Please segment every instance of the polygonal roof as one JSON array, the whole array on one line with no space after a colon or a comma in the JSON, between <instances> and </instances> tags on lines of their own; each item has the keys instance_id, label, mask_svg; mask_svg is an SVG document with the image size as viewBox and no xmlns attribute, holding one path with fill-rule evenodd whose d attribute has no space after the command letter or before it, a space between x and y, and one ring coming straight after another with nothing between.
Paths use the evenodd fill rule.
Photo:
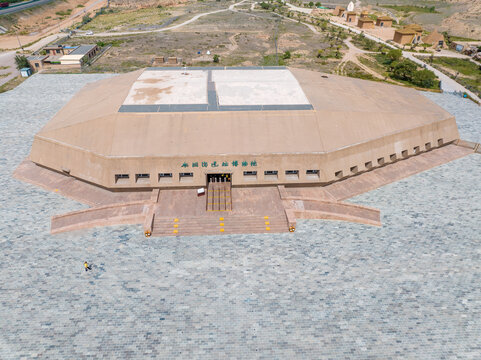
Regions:
<instances>
[{"instance_id":1,"label":"polygonal roof","mask_svg":"<svg viewBox=\"0 0 481 360\"><path fill-rule=\"evenodd\" d=\"M209 108L196 111L163 110L146 108L131 112L122 112L122 107L128 104L138 79L142 80L147 72L156 70L141 70L98 81L86 86L63 108L54 116L36 136L106 156L155 156L164 157L194 155L203 155L295 153L318 153L327 152L453 117L415 90L397 86L297 69L281 69L285 73L279 72L279 81L273 78L271 84L267 81L255 91L267 89L268 97L259 95L261 102L269 101L269 97L297 94L289 104L299 108L270 108L266 106L250 108L233 107L222 110L218 102L221 97L222 90L217 95L217 107L213 112ZM247 82L258 81L256 73L246 72L244 82L239 69L232 73L232 84L228 83L230 68L219 76L227 87L245 87ZM201 69L214 84L207 84L204 91L223 89L215 83L216 76L209 75L209 69ZM241 93L239 89L229 89L226 93L231 100ZM152 87L164 90L165 85L160 75L160 82L151 82ZM295 88L272 91L277 86L291 86ZM213 102L207 93L207 106ZM259 75L266 69L257 69ZM272 103L279 103L278 99L272 99ZM186 96L189 103L193 99ZM173 98L167 95L164 100ZM251 101L248 96L244 101Z\"/></svg>"}]
</instances>

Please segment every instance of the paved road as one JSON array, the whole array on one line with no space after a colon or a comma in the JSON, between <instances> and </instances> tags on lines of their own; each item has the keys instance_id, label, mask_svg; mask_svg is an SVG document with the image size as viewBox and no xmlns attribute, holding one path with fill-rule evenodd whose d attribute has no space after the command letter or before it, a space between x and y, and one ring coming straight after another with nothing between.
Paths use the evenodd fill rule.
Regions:
<instances>
[{"instance_id":1,"label":"paved road","mask_svg":"<svg viewBox=\"0 0 481 360\"><path fill-rule=\"evenodd\" d=\"M25 10L32 7L37 6L48 3L54 1L52 0L37 0L39 1L29 2L25 4L7 8L0 10L0 16L3 15L10 14Z\"/></svg>"}]
</instances>

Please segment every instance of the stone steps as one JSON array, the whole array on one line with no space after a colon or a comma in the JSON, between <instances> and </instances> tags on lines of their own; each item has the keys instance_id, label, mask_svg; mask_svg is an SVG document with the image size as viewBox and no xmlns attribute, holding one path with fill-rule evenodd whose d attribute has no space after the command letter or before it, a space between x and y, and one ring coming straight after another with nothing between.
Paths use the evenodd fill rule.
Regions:
<instances>
[{"instance_id":1,"label":"stone steps","mask_svg":"<svg viewBox=\"0 0 481 360\"><path fill-rule=\"evenodd\" d=\"M287 219L283 216L276 216L264 218L263 216L239 215L233 215L225 216L220 213L219 216L180 217L176 219L171 217L164 217L154 218L153 230L152 235L157 236L203 235L251 233L287 232L288 228Z\"/></svg>"}]
</instances>

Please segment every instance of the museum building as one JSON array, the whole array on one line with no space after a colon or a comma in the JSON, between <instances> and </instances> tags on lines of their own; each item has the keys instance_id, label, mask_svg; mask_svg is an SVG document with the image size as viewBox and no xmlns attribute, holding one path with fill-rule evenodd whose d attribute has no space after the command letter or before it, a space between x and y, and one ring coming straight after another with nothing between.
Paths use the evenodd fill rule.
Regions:
<instances>
[{"instance_id":1,"label":"museum building","mask_svg":"<svg viewBox=\"0 0 481 360\"><path fill-rule=\"evenodd\" d=\"M88 84L35 135L29 159L39 165L109 189L200 187L211 181L231 182L231 186L326 184L445 145L459 138L455 118L417 91L409 88L285 67L261 67L231 68L216 67L212 68L149 68Z\"/></svg>"}]
</instances>

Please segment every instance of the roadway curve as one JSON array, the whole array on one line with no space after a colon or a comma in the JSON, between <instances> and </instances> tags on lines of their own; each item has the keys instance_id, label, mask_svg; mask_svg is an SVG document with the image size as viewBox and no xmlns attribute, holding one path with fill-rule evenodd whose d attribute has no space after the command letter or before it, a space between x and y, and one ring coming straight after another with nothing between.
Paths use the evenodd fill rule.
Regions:
<instances>
[{"instance_id":1,"label":"roadway curve","mask_svg":"<svg viewBox=\"0 0 481 360\"><path fill-rule=\"evenodd\" d=\"M226 11L234 11L235 6L240 5L244 3L249 0L243 0L239 2L231 5L227 8L199 14L188 20L180 24L175 25L168 27L160 29L152 30L134 31L120 32L107 32L95 33L95 36L100 36L104 37L113 36L134 35L139 34L154 33L167 31L177 29L189 24L197 20L202 17L209 15L218 13Z\"/></svg>"}]
</instances>

